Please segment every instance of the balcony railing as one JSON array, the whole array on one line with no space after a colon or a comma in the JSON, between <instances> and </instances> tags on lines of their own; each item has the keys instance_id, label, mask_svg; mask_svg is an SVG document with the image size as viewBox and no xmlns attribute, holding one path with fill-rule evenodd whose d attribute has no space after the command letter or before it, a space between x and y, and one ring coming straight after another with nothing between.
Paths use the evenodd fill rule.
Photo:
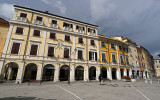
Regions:
<instances>
[{"instance_id":1,"label":"balcony railing","mask_svg":"<svg viewBox=\"0 0 160 100\"><path fill-rule=\"evenodd\" d=\"M43 22L42 21L34 20L34 24L39 25L43 25Z\"/></svg>"},{"instance_id":2,"label":"balcony railing","mask_svg":"<svg viewBox=\"0 0 160 100\"><path fill-rule=\"evenodd\" d=\"M22 17L18 16L17 16L16 20L19 21L23 22L27 22L27 18Z\"/></svg>"},{"instance_id":3,"label":"balcony railing","mask_svg":"<svg viewBox=\"0 0 160 100\"><path fill-rule=\"evenodd\" d=\"M82 30L78 30L78 33L84 34L84 31Z\"/></svg>"},{"instance_id":4,"label":"balcony railing","mask_svg":"<svg viewBox=\"0 0 160 100\"><path fill-rule=\"evenodd\" d=\"M68 27L64 27L64 30L70 31L74 30L72 28Z\"/></svg>"},{"instance_id":5,"label":"balcony railing","mask_svg":"<svg viewBox=\"0 0 160 100\"><path fill-rule=\"evenodd\" d=\"M58 28L58 24L52 24L51 22L50 27L53 28Z\"/></svg>"}]
</instances>

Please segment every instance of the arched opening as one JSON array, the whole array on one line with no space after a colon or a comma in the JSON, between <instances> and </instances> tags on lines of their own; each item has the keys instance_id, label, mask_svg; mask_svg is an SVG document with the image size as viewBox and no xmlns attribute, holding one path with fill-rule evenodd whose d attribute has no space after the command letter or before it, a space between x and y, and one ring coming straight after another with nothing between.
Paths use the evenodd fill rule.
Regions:
<instances>
[{"instance_id":1,"label":"arched opening","mask_svg":"<svg viewBox=\"0 0 160 100\"><path fill-rule=\"evenodd\" d=\"M139 77L139 70L137 70L137 77Z\"/></svg>"},{"instance_id":2,"label":"arched opening","mask_svg":"<svg viewBox=\"0 0 160 100\"><path fill-rule=\"evenodd\" d=\"M96 67L93 66L89 68L89 80L96 80Z\"/></svg>"},{"instance_id":3,"label":"arched opening","mask_svg":"<svg viewBox=\"0 0 160 100\"><path fill-rule=\"evenodd\" d=\"M132 70L132 78L135 78L135 72L136 71Z\"/></svg>"},{"instance_id":4,"label":"arched opening","mask_svg":"<svg viewBox=\"0 0 160 100\"><path fill-rule=\"evenodd\" d=\"M55 68L52 64L48 64L44 66L43 70L43 74L42 81L53 81L54 79L54 72Z\"/></svg>"},{"instance_id":5,"label":"arched opening","mask_svg":"<svg viewBox=\"0 0 160 100\"><path fill-rule=\"evenodd\" d=\"M76 66L75 73L75 80L83 80L84 78L84 70L83 66L78 66L77 68Z\"/></svg>"},{"instance_id":6,"label":"arched opening","mask_svg":"<svg viewBox=\"0 0 160 100\"><path fill-rule=\"evenodd\" d=\"M102 79L103 78L107 78L107 68L106 67L102 67L101 70Z\"/></svg>"},{"instance_id":7,"label":"arched opening","mask_svg":"<svg viewBox=\"0 0 160 100\"><path fill-rule=\"evenodd\" d=\"M25 69L24 80L24 82L31 80L36 80L37 72L37 65L33 63L31 63L27 65Z\"/></svg>"},{"instance_id":8,"label":"arched opening","mask_svg":"<svg viewBox=\"0 0 160 100\"><path fill-rule=\"evenodd\" d=\"M127 76L129 76L129 69L127 69Z\"/></svg>"},{"instance_id":9,"label":"arched opening","mask_svg":"<svg viewBox=\"0 0 160 100\"><path fill-rule=\"evenodd\" d=\"M124 75L124 69L122 67L120 70L121 74L121 79Z\"/></svg>"},{"instance_id":10,"label":"arched opening","mask_svg":"<svg viewBox=\"0 0 160 100\"><path fill-rule=\"evenodd\" d=\"M69 66L67 65L63 65L62 67L61 65L60 71L60 75L59 80L62 81L67 81L69 76Z\"/></svg>"},{"instance_id":11,"label":"arched opening","mask_svg":"<svg viewBox=\"0 0 160 100\"><path fill-rule=\"evenodd\" d=\"M147 79L148 78L147 71L145 71L145 75Z\"/></svg>"},{"instance_id":12,"label":"arched opening","mask_svg":"<svg viewBox=\"0 0 160 100\"><path fill-rule=\"evenodd\" d=\"M18 64L14 62L9 62L11 63L6 64L4 72L4 79L7 80L16 80L18 71Z\"/></svg>"},{"instance_id":13,"label":"arched opening","mask_svg":"<svg viewBox=\"0 0 160 100\"><path fill-rule=\"evenodd\" d=\"M141 75L143 79L143 71L141 71Z\"/></svg>"},{"instance_id":14,"label":"arched opening","mask_svg":"<svg viewBox=\"0 0 160 100\"><path fill-rule=\"evenodd\" d=\"M117 70L116 68L112 68L112 79L117 79L117 72L116 74Z\"/></svg>"}]
</instances>

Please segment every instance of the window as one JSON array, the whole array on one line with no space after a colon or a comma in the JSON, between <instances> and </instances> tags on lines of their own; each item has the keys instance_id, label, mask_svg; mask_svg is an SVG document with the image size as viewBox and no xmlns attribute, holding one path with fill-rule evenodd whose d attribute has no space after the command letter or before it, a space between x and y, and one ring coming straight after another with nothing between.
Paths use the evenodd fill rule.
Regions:
<instances>
[{"instance_id":1,"label":"window","mask_svg":"<svg viewBox=\"0 0 160 100\"><path fill-rule=\"evenodd\" d=\"M96 61L97 61L97 52L91 51L89 51L89 60Z\"/></svg>"},{"instance_id":2,"label":"window","mask_svg":"<svg viewBox=\"0 0 160 100\"><path fill-rule=\"evenodd\" d=\"M42 17L38 16L37 16L36 20L41 21L42 21Z\"/></svg>"},{"instance_id":3,"label":"window","mask_svg":"<svg viewBox=\"0 0 160 100\"><path fill-rule=\"evenodd\" d=\"M52 20L52 24L57 24L57 21L56 20Z\"/></svg>"},{"instance_id":4,"label":"window","mask_svg":"<svg viewBox=\"0 0 160 100\"><path fill-rule=\"evenodd\" d=\"M72 31L73 25L71 24L65 23L64 21L63 26L65 29L66 30Z\"/></svg>"},{"instance_id":5,"label":"window","mask_svg":"<svg viewBox=\"0 0 160 100\"><path fill-rule=\"evenodd\" d=\"M16 32L16 34L23 34L23 28L17 27Z\"/></svg>"},{"instance_id":6,"label":"window","mask_svg":"<svg viewBox=\"0 0 160 100\"><path fill-rule=\"evenodd\" d=\"M95 35L95 30L90 28L88 28L88 33L89 31L90 35Z\"/></svg>"},{"instance_id":7,"label":"window","mask_svg":"<svg viewBox=\"0 0 160 100\"><path fill-rule=\"evenodd\" d=\"M78 50L78 59L81 59L82 61L83 57L83 50Z\"/></svg>"},{"instance_id":8,"label":"window","mask_svg":"<svg viewBox=\"0 0 160 100\"><path fill-rule=\"evenodd\" d=\"M40 37L40 31L38 30L34 30L33 36L37 36Z\"/></svg>"},{"instance_id":9,"label":"window","mask_svg":"<svg viewBox=\"0 0 160 100\"><path fill-rule=\"evenodd\" d=\"M128 57L126 54L126 64L129 64Z\"/></svg>"},{"instance_id":10,"label":"window","mask_svg":"<svg viewBox=\"0 0 160 100\"><path fill-rule=\"evenodd\" d=\"M119 46L119 50L122 50L122 46Z\"/></svg>"},{"instance_id":11,"label":"window","mask_svg":"<svg viewBox=\"0 0 160 100\"><path fill-rule=\"evenodd\" d=\"M115 63L116 63L116 57L115 53L112 53L112 62Z\"/></svg>"},{"instance_id":12,"label":"window","mask_svg":"<svg viewBox=\"0 0 160 100\"><path fill-rule=\"evenodd\" d=\"M27 16L27 14L23 13L22 14L21 12L20 17L26 18Z\"/></svg>"},{"instance_id":13,"label":"window","mask_svg":"<svg viewBox=\"0 0 160 100\"><path fill-rule=\"evenodd\" d=\"M157 66L157 69L159 69L159 66Z\"/></svg>"},{"instance_id":14,"label":"window","mask_svg":"<svg viewBox=\"0 0 160 100\"><path fill-rule=\"evenodd\" d=\"M78 43L83 44L83 38L78 38Z\"/></svg>"},{"instance_id":15,"label":"window","mask_svg":"<svg viewBox=\"0 0 160 100\"><path fill-rule=\"evenodd\" d=\"M101 41L101 47L105 47L105 42Z\"/></svg>"},{"instance_id":16,"label":"window","mask_svg":"<svg viewBox=\"0 0 160 100\"><path fill-rule=\"evenodd\" d=\"M124 64L123 59L123 55L120 55L120 58L121 64Z\"/></svg>"},{"instance_id":17,"label":"window","mask_svg":"<svg viewBox=\"0 0 160 100\"><path fill-rule=\"evenodd\" d=\"M65 36L65 41L70 42L70 36L66 35Z\"/></svg>"},{"instance_id":18,"label":"window","mask_svg":"<svg viewBox=\"0 0 160 100\"><path fill-rule=\"evenodd\" d=\"M124 47L123 46L123 51L126 51Z\"/></svg>"},{"instance_id":19,"label":"window","mask_svg":"<svg viewBox=\"0 0 160 100\"><path fill-rule=\"evenodd\" d=\"M101 57L102 61L102 62L106 62L106 54L107 53L103 52L101 54L102 59Z\"/></svg>"},{"instance_id":20,"label":"window","mask_svg":"<svg viewBox=\"0 0 160 100\"><path fill-rule=\"evenodd\" d=\"M79 33L83 33L85 29L83 28L85 27L79 26L77 24L76 29L76 31L77 29Z\"/></svg>"},{"instance_id":21,"label":"window","mask_svg":"<svg viewBox=\"0 0 160 100\"><path fill-rule=\"evenodd\" d=\"M95 43L94 40L91 40L91 45L93 45L94 47Z\"/></svg>"},{"instance_id":22,"label":"window","mask_svg":"<svg viewBox=\"0 0 160 100\"><path fill-rule=\"evenodd\" d=\"M48 49L48 57L54 57L54 47L49 46Z\"/></svg>"},{"instance_id":23,"label":"window","mask_svg":"<svg viewBox=\"0 0 160 100\"><path fill-rule=\"evenodd\" d=\"M56 39L56 35L55 37L56 33L50 33L50 39Z\"/></svg>"},{"instance_id":24,"label":"window","mask_svg":"<svg viewBox=\"0 0 160 100\"><path fill-rule=\"evenodd\" d=\"M31 46L30 55L32 55L36 56L37 55L38 45L32 44Z\"/></svg>"},{"instance_id":25,"label":"window","mask_svg":"<svg viewBox=\"0 0 160 100\"><path fill-rule=\"evenodd\" d=\"M126 52L128 52L128 48L126 48Z\"/></svg>"},{"instance_id":26,"label":"window","mask_svg":"<svg viewBox=\"0 0 160 100\"><path fill-rule=\"evenodd\" d=\"M64 58L69 58L69 53L70 55L69 51L70 53L70 49L66 47L64 49Z\"/></svg>"},{"instance_id":27,"label":"window","mask_svg":"<svg viewBox=\"0 0 160 100\"><path fill-rule=\"evenodd\" d=\"M115 44L111 44L111 48L114 49L115 49Z\"/></svg>"},{"instance_id":28,"label":"window","mask_svg":"<svg viewBox=\"0 0 160 100\"><path fill-rule=\"evenodd\" d=\"M19 53L20 43L13 43L12 47L11 54L18 54Z\"/></svg>"}]
</instances>

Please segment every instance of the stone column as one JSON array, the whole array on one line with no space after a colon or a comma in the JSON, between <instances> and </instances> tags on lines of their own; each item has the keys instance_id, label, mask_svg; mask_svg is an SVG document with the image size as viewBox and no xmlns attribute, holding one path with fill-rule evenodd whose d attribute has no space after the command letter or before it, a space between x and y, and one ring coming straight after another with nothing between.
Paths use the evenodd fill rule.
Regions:
<instances>
[{"instance_id":1,"label":"stone column","mask_svg":"<svg viewBox=\"0 0 160 100\"><path fill-rule=\"evenodd\" d=\"M127 71L125 67L124 72L124 76L127 76Z\"/></svg>"},{"instance_id":2,"label":"stone column","mask_svg":"<svg viewBox=\"0 0 160 100\"><path fill-rule=\"evenodd\" d=\"M96 71L96 79L98 82L99 78L98 80L100 73L100 66L98 66L98 69Z\"/></svg>"},{"instance_id":3,"label":"stone column","mask_svg":"<svg viewBox=\"0 0 160 100\"><path fill-rule=\"evenodd\" d=\"M129 74L130 78L132 75L132 69L130 67Z\"/></svg>"},{"instance_id":4,"label":"stone column","mask_svg":"<svg viewBox=\"0 0 160 100\"><path fill-rule=\"evenodd\" d=\"M55 69L54 78L54 82L60 81L59 80L59 72L60 64L57 64L57 67Z\"/></svg>"},{"instance_id":5,"label":"stone column","mask_svg":"<svg viewBox=\"0 0 160 100\"><path fill-rule=\"evenodd\" d=\"M107 78L111 80L112 80L111 68L109 66L109 70L107 70L107 75L108 77Z\"/></svg>"},{"instance_id":6,"label":"stone column","mask_svg":"<svg viewBox=\"0 0 160 100\"><path fill-rule=\"evenodd\" d=\"M70 81L75 81L75 68L73 63L72 65L72 69L70 71Z\"/></svg>"},{"instance_id":7,"label":"stone column","mask_svg":"<svg viewBox=\"0 0 160 100\"><path fill-rule=\"evenodd\" d=\"M40 63L37 71L37 75L36 80L37 80L41 81L42 79L43 68L42 63Z\"/></svg>"},{"instance_id":8,"label":"stone column","mask_svg":"<svg viewBox=\"0 0 160 100\"><path fill-rule=\"evenodd\" d=\"M43 59L45 47L46 36L47 32L45 30L44 33L42 45L41 58L42 61Z\"/></svg>"},{"instance_id":9,"label":"stone column","mask_svg":"<svg viewBox=\"0 0 160 100\"><path fill-rule=\"evenodd\" d=\"M1 77L3 67L3 63L5 62L1 61L0 62L0 75Z\"/></svg>"},{"instance_id":10,"label":"stone column","mask_svg":"<svg viewBox=\"0 0 160 100\"><path fill-rule=\"evenodd\" d=\"M8 75L7 80L11 79L10 78L11 73L12 69L12 68L9 67L8 70Z\"/></svg>"},{"instance_id":11,"label":"stone column","mask_svg":"<svg viewBox=\"0 0 160 100\"><path fill-rule=\"evenodd\" d=\"M120 68L118 68L117 73L117 79L120 80L121 80L121 77Z\"/></svg>"},{"instance_id":12,"label":"stone column","mask_svg":"<svg viewBox=\"0 0 160 100\"><path fill-rule=\"evenodd\" d=\"M84 80L85 78L85 81L89 81L89 71L88 73L89 69L89 66L86 66L86 70L84 71L86 71L85 76Z\"/></svg>"},{"instance_id":13,"label":"stone column","mask_svg":"<svg viewBox=\"0 0 160 100\"><path fill-rule=\"evenodd\" d=\"M23 79L23 74L24 66L24 62L22 62L18 69L17 78L16 79L16 83L22 83Z\"/></svg>"}]
</instances>

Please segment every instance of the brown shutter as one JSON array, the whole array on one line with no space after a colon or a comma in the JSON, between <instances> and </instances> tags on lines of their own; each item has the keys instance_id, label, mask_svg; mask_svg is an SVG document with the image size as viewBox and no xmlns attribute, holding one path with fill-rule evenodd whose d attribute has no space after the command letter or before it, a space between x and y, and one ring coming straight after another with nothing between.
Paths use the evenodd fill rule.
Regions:
<instances>
[{"instance_id":1,"label":"brown shutter","mask_svg":"<svg viewBox=\"0 0 160 100\"><path fill-rule=\"evenodd\" d=\"M55 33L50 33L50 37L51 39L55 39Z\"/></svg>"},{"instance_id":2,"label":"brown shutter","mask_svg":"<svg viewBox=\"0 0 160 100\"><path fill-rule=\"evenodd\" d=\"M23 28L17 27L16 32L16 34L23 34Z\"/></svg>"},{"instance_id":3,"label":"brown shutter","mask_svg":"<svg viewBox=\"0 0 160 100\"><path fill-rule=\"evenodd\" d=\"M20 45L20 43L13 43L12 50L11 49L11 54L18 54Z\"/></svg>"},{"instance_id":4,"label":"brown shutter","mask_svg":"<svg viewBox=\"0 0 160 100\"><path fill-rule=\"evenodd\" d=\"M38 30L34 30L34 32L33 36L40 36L40 31Z\"/></svg>"},{"instance_id":5,"label":"brown shutter","mask_svg":"<svg viewBox=\"0 0 160 100\"><path fill-rule=\"evenodd\" d=\"M31 48L30 55L37 55L37 53L38 45L32 45Z\"/></svg>"},{"instance_id":6,"label":"brown shutter","mask_svg":"<svg viewBox=\"0 0 160 100\"><path fill-rule=\"evenodd\" d=\"M54 47L49 47L48 50L48 56L50 57L54 57Z\"/></svg>"}]
</instances>

